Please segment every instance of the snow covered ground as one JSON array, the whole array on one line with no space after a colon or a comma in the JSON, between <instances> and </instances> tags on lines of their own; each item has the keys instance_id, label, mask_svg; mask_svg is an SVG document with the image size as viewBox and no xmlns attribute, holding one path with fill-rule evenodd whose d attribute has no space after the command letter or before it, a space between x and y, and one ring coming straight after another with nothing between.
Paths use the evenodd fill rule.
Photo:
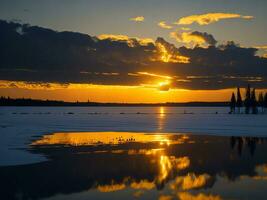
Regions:
<instances>
[{"instance_id":1,"label":"snow covered ground","mask_svg":"<svg viewBox=\"0 0 267 200\"><path fill-rule=\"evenodd\" d=\"M242 114L228 115L229 108L225 108L173 107L0 107L0 165L10 165L23 164L31 162L37 162L43 160L44 158L29 153L25 150L31 142L36 137L55 132L88 131L116 131L164 133L181 133L204 134L232 136L257 136L262 137L267 136L267 115L248 115Z\"/></svg>"}]
</instances>

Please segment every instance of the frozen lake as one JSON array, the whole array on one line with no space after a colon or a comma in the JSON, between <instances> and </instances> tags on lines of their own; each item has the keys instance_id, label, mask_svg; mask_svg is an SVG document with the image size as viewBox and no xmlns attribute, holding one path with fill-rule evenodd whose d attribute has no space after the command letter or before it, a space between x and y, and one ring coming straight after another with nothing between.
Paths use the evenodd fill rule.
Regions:
<instances>
[{"instance_id":1,"label":"frozen lake","mask_svg":"<svg viewBox=\"0 0 267 200\"><path fill-rule=\"evenodd\" d=\"M214 200L231 199L265 199L267 188L267 115L247 115L243 114L228 115L229 108L167 107L0 107L0 190L2 199L52 199L56 200L75 199L112 199L116 200L131 199L179 199L183 200L192 199L210 199Z\"/></svg>"},{"instance_id":2,"label":"frozen lake","mask_svg":"<svg viewBox=\"0 0 267 200\"><path fill-rule=\"evenodd\" d=\"M161 107L0 107L0 132L1 136L0 145L0 165L14 165L40 161L44 159L39 155L33 155L25 150L34 138L47 134L56 132L87 131L106 131L129 132L166 133L188 133L206 135L239 136L257 136L262 137L267 136L267 115L246 115L242 114L238 115L228 115L229 108L219 107Z\"/></svg>"}]
</instances>

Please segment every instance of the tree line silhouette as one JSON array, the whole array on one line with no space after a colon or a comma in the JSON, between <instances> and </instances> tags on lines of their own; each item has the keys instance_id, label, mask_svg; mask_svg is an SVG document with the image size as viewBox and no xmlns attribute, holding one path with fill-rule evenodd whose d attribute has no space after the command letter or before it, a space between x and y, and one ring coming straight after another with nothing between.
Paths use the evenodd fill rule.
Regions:
<instances>
[{"instance_id":1,"label":"tree line silhouette","mask_svg":"<svg viewBox=\"0 0 267 200\"><path fill-rule=\"evenodd\" d=\"M53 100L42 100L26 98L21 98L15 99L8 97L1 96L0 99L0 106L83 106L94 105L97 103L91 102L83 102L68 102Z\"/></svg>"},{"instance_id":2,"label":"tree line silhouette","mask_svg":"<svg viewBox=\"0 0 267 200\"><path fill-rule=\"evenodd\" d=\"M0 106L86 106L131 106L135 107L142 106L158 106L179 107L187 107L185 106L192 107L225 107L229 105L229 102L185 102L177 103L173 102L159 103L111 103L113 102L108 103L94 102L90 101L82 102L78 101L74 102L70 102L54 100L43 100L39 99L23 98L19 98L13 99L15 98L1 96L0 99Z\"/></svg>"},{"instance_id":3,"label":"tree line silhouette","mask_svg":"<svg viewBox=\"0 0 267 200\"><path fill-rule=\"evenodd\" d=\"M260 113L265 113L267 106L267 93L263 94L263 92L260 92L257 99L256 94L256 89L254 88L252 89L249 84L246 89L244 101L242 98L242 96L240 92L240 88L237 88L237 92L236 95L233 91L230 102L230 114L236 113L240 114L241 112L241 108L244 107L245 111L244 113L247 114L258 114L259 112L259 108L261 108Z\"/></svg>"},{"instance_id":4,"label":"tree line silhouette","mask_svg":"<svg viewBox=\"0 0 267 200\"><path fill-rule=\"evenodd\" d=\"M256 148L256 146L260 144L264 144L267 140L267 138L255 137L244 137L236 136L238 137L232 136L230 139L231 149L233 150L237 148L239 157L240 156L242 156L242 153L245 148L249 149L249 151L252 157L254 155Z\"/></svg>"}]
</instances>

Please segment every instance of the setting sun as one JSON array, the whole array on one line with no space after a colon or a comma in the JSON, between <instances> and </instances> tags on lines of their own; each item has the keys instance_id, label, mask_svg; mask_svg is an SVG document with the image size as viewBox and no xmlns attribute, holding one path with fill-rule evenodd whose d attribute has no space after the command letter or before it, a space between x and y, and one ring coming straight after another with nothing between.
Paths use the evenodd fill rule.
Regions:
<instances>
[{"instance_id":1,"label":"setting sun","mask_svg":"<svg viewBox=\"0 0 267 200\"><path fill-rule=\"evenodd\" d=\"M171 85L170 81L166 80L168 81L160 82L158 85L158 89L161 91L169 91L170 87L170 83Z\"/></svg>"}]
</instances>

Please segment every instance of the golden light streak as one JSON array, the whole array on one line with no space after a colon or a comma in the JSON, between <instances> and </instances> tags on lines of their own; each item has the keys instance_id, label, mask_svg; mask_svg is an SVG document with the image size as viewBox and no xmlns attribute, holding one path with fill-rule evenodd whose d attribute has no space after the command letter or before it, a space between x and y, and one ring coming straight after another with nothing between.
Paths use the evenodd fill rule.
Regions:
<instances>
[{"instance_id":1,"label":"golden light streak","mask_svg":"<svg viewBox=\"0 0 267 200\"><path fill-rule=\"evenodd\" d=\"M147 72L146 72L136 72L141 75L145 75L149 76L162 78L165 79L170 79L168 80L173 79L172 77L163 75L156 74Z\"/></svg>"},{"instance_id":2,"label":"golden light streak","mask_svg":"<svg viewBox=\"0 0 267 200\"><path fill-rule=\"evenodd\" d=\"M165 46L159 43L158 45L157 43L157 46L161 54L161 57L160 57L163 62L178 62L175 60L170 60L172 59L172 55L168 53L168 52L165 47Z\"/></svg>"},{"instance_id":3,"label":"golden light streak","mask_svg":"<svg viewBox=\"0 0 267 200\"><path fill-rule=\"evenodd\" d=\"M187 57L175 54L171 54L169 53L164 45L160 43L157 43L156 45L158 49L160 55L159 56L159 60L166 63L189 63L190 59Z\"/></svg>"},{"instance_id":4,"label":"golden light streak","mask_svg":"<svg viewBox=\"0 0 267 200\"><path fill-rule=\"evenodd\" d=\"M172 166L172 165L170 161L168 156L162 155L160 157L160 174L158 178L159 183L160 182L162 182L168 177L170 170L171 172Z\"/></svg>"},{"instance_id":5,"label":"golden light streak","mask_svg":"<svg viewBox=\"0 0 267 200\"><path fill-rule=\"evenodd\" d=\"M180 82L189 83L193 81L186 79L178 79L175 81Z\"/></svg>"}]
</instances>

